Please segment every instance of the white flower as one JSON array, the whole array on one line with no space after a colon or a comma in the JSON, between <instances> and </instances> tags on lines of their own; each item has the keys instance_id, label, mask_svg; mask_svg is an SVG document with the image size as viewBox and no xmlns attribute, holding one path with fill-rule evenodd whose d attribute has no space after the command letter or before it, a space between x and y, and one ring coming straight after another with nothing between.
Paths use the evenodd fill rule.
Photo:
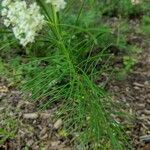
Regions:
<instances>
[{"instance_id":1,"label":"white flower","mask_svg":"<svg viewBox=\"0 0 150 150\"><path fill-rule=\"evenodd\" d=\"M65 8L66 6L66 2L63 0L46 0L46 3L50 3L51 4L55 7L56 11L60 11L60 10Z\"/></svg>"},{"instance_id":2,"label":"white flower","mask_svg":"<svg viewBox=\"0 0 150 150\"><path fill-rule=\"evenodd\" d=\"M2 7L5 7L9 5L11 1L12 0L3 0L2 3Z\"/></svg>"},{"instance_id":3,"label":"white flower","mask_svg":"<svg viewBox=\"0 0 150 150\"><path fill-rule=\"evenodd\" d=\"M4 20L4 25L8 27L9 26L11 26L14 34L15 36L20 42L23 46L25 46L29 43L30 43L34 42L35 38L35 37L37 34L37 32L41 30L45 22L44 20L44 16L40 14L40 7L35 3L30 4L30 6L28 7L25 1L16 1L4 0L3 3L4 8L3 8L1 13L3 14Z\"/></svg>"},{"instance_id":4,"label":"white flower","mask_svg":"<svg viewBox=\"0 0 150 150\"><path fill-rule=\"evenodd\" d=\"M6 16L7 14L7 9L3 8L5 9L2 9L1 14L2 16Z\"/></svg>"},{"instance_id":5,"label":"white flower","mask_svg":"<svg viewBox=\"0 0 150 150\"><path fill-rule=\"evenodd\" d=\"M142 0L131 0L132 4L135 5L140 4Z\"/></svg>"},{"instance_id":6,"label":"white flower","mask_svg":"<svg viewBox=\"0 0 150 150\"><path fill-rule=\"evenodd\" d=\"M7 27L11 26L10 25L10 21L7 19L4 20L4 25Z\"/></svg>"}]
</instances>

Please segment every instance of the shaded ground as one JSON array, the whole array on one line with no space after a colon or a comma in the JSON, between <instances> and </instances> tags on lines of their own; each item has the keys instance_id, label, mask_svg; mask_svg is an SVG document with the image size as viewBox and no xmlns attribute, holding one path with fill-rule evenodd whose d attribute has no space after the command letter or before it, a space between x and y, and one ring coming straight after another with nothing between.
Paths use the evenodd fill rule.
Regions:
<instances>
[{"instance_id":1,"label":"shaded ground","mask_svg":"<svg viewBox=\"0 0 150 150\"><path fill-rule=\"evenodd\" d=\"M63 130L61 130L63 123L61 119L53 120L53 113L57 108L58 107L45 111L41 111L37 112L36 106L38 106L36 104L32 103L26 101L21 98L21 94L20 92L15 90L16 89L10 89L8 88L6 82L5 85L1 84L0 87L0 92L1 92L0 96L1 100L0 113L0 120L1 128L3 128L7 129L8 133L4 131L0 131L1 134L3 135L3 133L9 137L0 148L0 149L19 150L23 149L27 150L29 149L38 150L42 149L47 150L53 150L57 149L62 150L67 150L71 149L66 145L68 145L68 141L65 137ZM0 139L1 141L3 138L3 136ZM17 133L15 136L15 132ZM3 81L0 82L4 83Z\"/></svg>"},{"instance_id":2,"label":"shaded ground","mask_svg":"<svg viewBox=\"0 0 150 150\"><path fill-rule=\"evenodd\" d=\"M150 150L150 100L150 50L147 44L145 44L145 40L144 38L137 35L135 36L131 36L131 42L132 42L139 46L143 49L143 51L139 56L139 60L137 64L136 64L132 73L127 76L125 80L121 81L117 81L115 80L111 82L108 86L109 90L110 91L114 94L115 92L115 96L114 99L116 99L122 103L127 106L127 107L126 111L135 117L134 121L133 119L133 124L129 125L130 133L131 131L131 136L135 149L136 150ZM142 136L146 136L143 141L139 139L142 138ZM149 139L146 143L146 138L148 138Z\"/></svg>"}]
</instances>

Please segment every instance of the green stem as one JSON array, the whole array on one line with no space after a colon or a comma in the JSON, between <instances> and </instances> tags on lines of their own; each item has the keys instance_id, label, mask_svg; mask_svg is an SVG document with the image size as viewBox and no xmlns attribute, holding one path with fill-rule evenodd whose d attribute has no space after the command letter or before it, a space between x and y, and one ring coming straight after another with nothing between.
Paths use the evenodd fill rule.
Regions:
<instances>
[{"instance_id":1,"label":"green stem","mask_svg":"<svg viewBox=\"0 0 150 150\"><path fill-rule=\"evenodd\" d=\"M59 25L59 20L57 14L58 16L57 12L56 12L54 7L52 8L53 12L53 16L54 26L53 25L54 30L53 28L54 34L55 35L57 42L58 40L58 47L60 51L61 49L61 51L65 57L67 61L69 66L68 67L70 70L70 75L71 81L70 79L71 89L73 90L75 79L76 81L77 74L72 58L70 57L70 53L68 49L67 49L65 44L63 38L61 31L61 29ZM70 96L71 94L73 92L70 92Z\"/></svg>"}]
</instances>

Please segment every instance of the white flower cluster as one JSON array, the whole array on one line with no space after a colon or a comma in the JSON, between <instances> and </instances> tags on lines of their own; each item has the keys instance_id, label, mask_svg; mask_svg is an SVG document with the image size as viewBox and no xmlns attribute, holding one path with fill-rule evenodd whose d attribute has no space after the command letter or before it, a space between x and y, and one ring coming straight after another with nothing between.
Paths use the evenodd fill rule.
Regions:
<instances>
[{"instance_id":1,"label":"white flower cluster","mask_svg":"<svg viewBox=\"0 0 150 150\"><path fill-rule=\"evenodd\" d=\"M132 4L135 5L139 4L143 1L141 0L131 0Z\"/></svg>"},{"instance_id":2,"label":"white flower cluster","mask_svg":"<svg viewBox=\"0 0 150 150\"><path fill-rule=\"evenodd\" d=\"M60 10L65 8L66 4L67 3L63 0L46 0L46 3L50 3L51 4L55 7L56 11L60 11Z\"/></svg>"},{"instance_id":3,"label":"white flower cluster","mask_svg":"<svg viewBox=\"0 0 150 150\"><path fill-rule=\"evenodd\" d=\"M19 1L7 0L3 0L2 2L2 6L3 8L1 12L1 14L4 18L4 25L7 27L11 26L14 34L17 39L19 40L21 45L25 46L29 43L30 43L34 42L35 38L35 37L37 34L37 32L41 30L44 24L44 16L40 14L40 7L35 3L30 4L30 6L28 7L25 1Z\"/></svg>"}]
</instances>

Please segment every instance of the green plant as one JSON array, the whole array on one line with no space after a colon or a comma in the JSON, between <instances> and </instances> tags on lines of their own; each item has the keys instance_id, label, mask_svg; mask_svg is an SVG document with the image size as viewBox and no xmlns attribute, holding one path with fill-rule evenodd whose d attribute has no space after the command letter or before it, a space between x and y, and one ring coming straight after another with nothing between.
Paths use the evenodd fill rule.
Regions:
<instances>
[{"instance_id":1,"label":"green plant","mask_svg":"<svg viewBox=\"0 0 150 150\"><path fill-rule=\"evenodd\" d=\"M18 128L18 124L16 119L9 118L5 118L7 119L2 119L4 120L0 121L1 128L0 126L0 145L4 144L4 142L8 139L12 139L16 136L16 132Z\"/></svg>"},{"instance_id":2,"label":"green plant","mask_svg":"<svg viewBox=\"0 0 150 150\"><path fill-rule=\"evenodd\" d=\"M114 17L118 17L120 16L128 18L136 18L140 17L144 14L150 13L149 12L149 4L147 0L140 1L138 4L135 4L131 1L133 0L122 0L124 1L116 0L106 0L99 2L100 1L95 1L99 4L99 8L101 11L102 15L107 16Z\"/></svg>"},{"instance_id":3,"label":"green plant","mask_svg":"<svg viewBox=\"0 0 150 150\"><path fill-rule=\"evenodd\" d=\"M145 33L146 34L150 34L150 17L146 15L144 16L143 17L141 21L141 27L140 25L141 32Z\"/></svg>"},{"instance_id":4,"label":"green plant","mask_svg":"<svg viewBox=\"0 0 150 150\"><path fill-rule=\"evenodd\" d=\"M97 68L98 64L104 59L109 59L109 56L106 52L108 46L100 50L94 55L94 47L98 46L98 38L105 34L106 31L95 27L90 27L86 25L83 27L75 21L74 24L63 24L63 15L57 13L51 5L51 9L42 0L37 0L38 4L43 8L43 12L47 18L48 28L51 34L49 36L49 43L53 43L54 47L53 51L49 57L39 59L38 62L46 61L48 65L42 67L40 72L32 80L28 81L25 85L24 89L31 92L32 97L36 100L40 100L41 108L45 109L58 103L59 109L55 116L63 118L64 122L64 127L67 132L72 135L76 134L75 139L75 145L81 149L97 149L105 147L105 146L114 149L124 149L123 147L127 144L126 137L122 133L119 123L112 118L111 115L116 113L117 109L115 105L111 100L111 99L103 89L94 83L96 75L100 75L105 67L105 63L99 71ZM81 8L77 17L79 23L80 16L83 10L83 7L81 3ZM100 143L102 143L102 147Z\"/></svg>"},{"instance_id":5,"label":"green plant","mask_svg":"<svg viewBox=\"0 0 150 150\"><path fill-rule=\"evenodd\" d=\"M133 67L137 61L135 58L127 56L124 56L123 61L125 71L127 72L131 71Z\"/></svg>"}]
</instances>

